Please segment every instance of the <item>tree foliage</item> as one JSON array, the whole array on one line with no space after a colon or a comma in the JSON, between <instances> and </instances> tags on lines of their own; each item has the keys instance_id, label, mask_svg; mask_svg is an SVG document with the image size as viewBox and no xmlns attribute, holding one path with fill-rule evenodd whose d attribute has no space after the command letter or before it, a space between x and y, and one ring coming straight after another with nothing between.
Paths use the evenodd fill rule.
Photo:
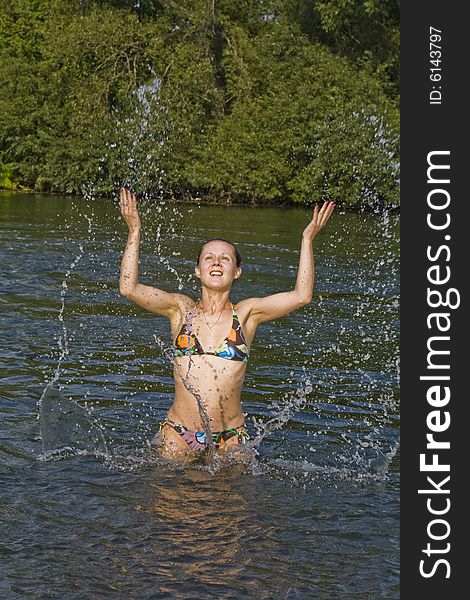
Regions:
<instances>
[{"instance_id":1,"label":"tree foliage","mask_svg":"<svg viewBox=\"0 0 470 600\"><path fill-rule=\"evenodd\" d=\"M40 190L109 193L122 183L141 191L164 190L164 194L254 202L302 202L321 197L334 197L349 205L394 205L398 204L397 7L383 0L312 2L301 0L187 0L141 0L0 0L0 75L3 83L0 99L0 185L19 184Z\"/></svg>"}]
</instances>

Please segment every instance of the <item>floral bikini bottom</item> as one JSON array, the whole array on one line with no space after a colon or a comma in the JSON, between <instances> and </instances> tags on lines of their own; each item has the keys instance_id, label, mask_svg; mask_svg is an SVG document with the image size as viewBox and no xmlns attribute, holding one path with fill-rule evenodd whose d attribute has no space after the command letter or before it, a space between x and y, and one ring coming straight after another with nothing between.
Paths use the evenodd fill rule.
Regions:
<instances>
[{"instance_id":1,"label":"floral bikini bottom","mask_svg":"<svg viewBox=\"0 0 470 600\"><path fill-rule=\"evenodd\" d=\"M197 453L203 451L207 450L208 446L207 434L203 431L196 431L190 430L184 426L168 419L166 419L160 422L159 433L166 424L172 427L183 439L191 450ZM250 438L243 425L238 427L219 431L212 432L212 441L215 448L218 449L224 445L226 441L238 435L238 444L245 445Z\"/></svg>"}]
</instances>

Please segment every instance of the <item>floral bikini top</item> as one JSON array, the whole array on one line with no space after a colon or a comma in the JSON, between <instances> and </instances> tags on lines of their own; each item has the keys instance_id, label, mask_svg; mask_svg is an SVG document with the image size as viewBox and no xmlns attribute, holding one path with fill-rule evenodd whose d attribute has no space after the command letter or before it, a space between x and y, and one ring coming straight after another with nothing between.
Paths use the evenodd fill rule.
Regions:
<instances>
[{"instance_id":1,"label":"floral bikini top","mask_svg":"<svg viewBox=\"0 0 470 600\"><path fill-rule=\"evenodd\" d=\"M205 352L201 344L195 334L191 332L187 313L184 324L176 338L173 349L173 357L197 355L211 355L230 360L241 361L247 362L249 357L247 345L245 338L239 319L234 310L233 304L231 304L232 314L232 325L229 334L213 352Z\"/></svg>"}]
</instances>

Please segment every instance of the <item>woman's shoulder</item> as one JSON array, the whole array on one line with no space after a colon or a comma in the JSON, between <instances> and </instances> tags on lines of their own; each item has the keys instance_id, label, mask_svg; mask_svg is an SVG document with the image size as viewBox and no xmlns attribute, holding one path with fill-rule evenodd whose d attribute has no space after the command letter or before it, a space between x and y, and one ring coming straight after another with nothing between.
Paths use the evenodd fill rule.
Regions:
<instances>
[{"instance_id":1,"label":"woman's shoulder","mask_svg":"<svg viewBox=\"0 0 470 600\"><path fill-rule=\"evenodd\" d=\"M241 317L248 317L257 298L247 298L240 301L233 305L236 313Z\"/></svg>"},{"instance_id":2,"label":"woman's shoulder","mask_svg":"<svg viewBox=\"0 0 470 600\"><path fill-rule=\"evenodd\" d=\"M176 303L179 309L174 313L170 319L170 322L173 334L175 334L175 331L180 329L185 320L185 316L196 306L196 302L190 297L184 294L177 293L175 296Z\"/></svg>"},{"instance_id":3,"label":"woman's shoulder","mask_svg":"<svg viewBox=\"0 0 470 600\"><path fill-rule=\"evenodd\" d=\"M236 304L234 304L234 308L242 327L248 346L250 347L256 332L257 324L251 317L252 309L257 299L258 298L247 298L240 301Z\"/></svg>"},{"instance_id":4,"label":"woman's shoulder","mask_svg":"<svg viewBox=\"0 0 470 600\"><path fill-rule=\"evenodd\" d=\"M189 296L184 294L176 293L175 292L175 297L178 305L183 309L187 309L189 310L195 306L196 306L196 301Z\"/></svg>"},{"instance_id":5,"label":"woman's shoulder","mask_svg":"<svg viewBox=\"0 0 470 600\"><path fill-rule=\"evenodd\" d=\"M234 307L237 308L243 308L251 306L256 300L256 298L252 297L254 298L249 297L251 298L246 298L238 301L237 303L233 303Z\"/></svg>"}]
</instances>

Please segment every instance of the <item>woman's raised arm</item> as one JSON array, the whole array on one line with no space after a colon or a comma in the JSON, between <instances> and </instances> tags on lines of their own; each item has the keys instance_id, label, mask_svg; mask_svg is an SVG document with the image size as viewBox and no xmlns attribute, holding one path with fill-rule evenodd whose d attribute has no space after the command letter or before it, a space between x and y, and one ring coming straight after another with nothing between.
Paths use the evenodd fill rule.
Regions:
<instances>
[{"instance_id":1,"label":"woman's raised arm","mask_svg":"<svg viewBox=\"0 0 470 600\"><path fill-rule=\"evenodd\" d=\"M303 232L298 270L295 287L292 291L282 292L265 297L251 299L250 319L253 319L256 325L263 322L280 318L297 309L311 302L313 296L314 274L313 241L317 234L324 228L335 208L335 203L326 201L320 209L316 204L312 219Z\"/></svg>"},{"instance_id":2,"label":"woman's raised arm","mask_svg":"<svg viewBox=\"0 0 470 600\"><path fill-rule=\"evenodd\" d=\"M154 287L145 285L138 282L138 269L140 242L141 219L138 213L136 196L128 190L121 188L120 193L120 207L121 213L128 226L129 230L127 243L121 263L119 287L120 294L147 310L167 317L171 319L179 308L180 302L187 298L181 294L170 293Z\"/></svg>"}]
</instances>

